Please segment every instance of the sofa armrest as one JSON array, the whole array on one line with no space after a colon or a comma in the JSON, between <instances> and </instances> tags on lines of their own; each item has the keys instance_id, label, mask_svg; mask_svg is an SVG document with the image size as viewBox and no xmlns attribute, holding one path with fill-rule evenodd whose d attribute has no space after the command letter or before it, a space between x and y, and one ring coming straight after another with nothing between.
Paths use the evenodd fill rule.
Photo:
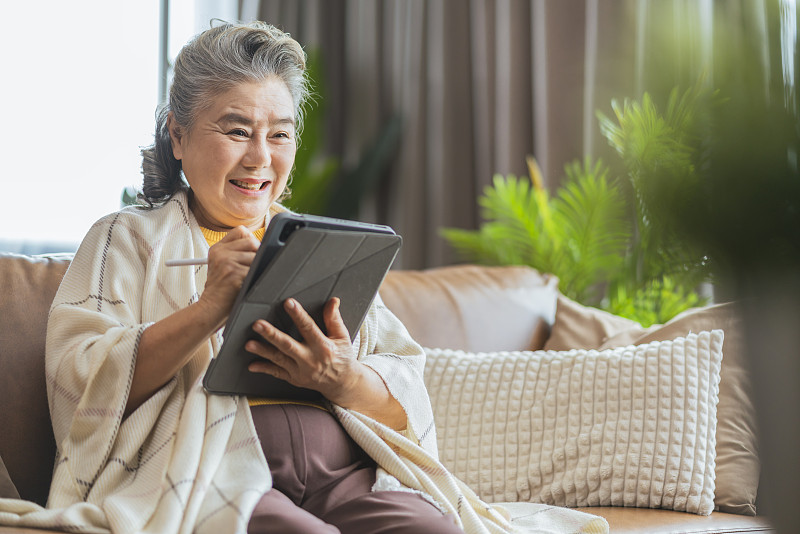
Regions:
<instances>
[{"instance_id":1,"label":"sofa armrest","mask_svg":"<svg viewBox=\"0 0 800 534\"><path fill-rule=\"evenodd\" d=\"M0 301L0 403L3 408L0 413L0 453L11 479L22 498L44 505L47 498L55 454L55 446L47 402L45 375L45 342L48 311L72 255L32 256L0 253L0 287L3 291Z\"/></svg>"}]
</instances>

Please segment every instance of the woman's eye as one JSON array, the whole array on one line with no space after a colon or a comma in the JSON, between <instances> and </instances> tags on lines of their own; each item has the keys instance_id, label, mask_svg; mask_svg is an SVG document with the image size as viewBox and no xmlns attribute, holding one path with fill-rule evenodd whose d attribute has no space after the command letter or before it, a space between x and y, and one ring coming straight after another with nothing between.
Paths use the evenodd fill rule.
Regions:
<instances>
[{"instance_id":1,"label":"woman's eye","mask_svg":"<svg viewBox=\"0 0 800 534\"><path fill-rule=\"evenodd\" d=\"M247 132L245 130L236 128L230 131L229 130L229 135L232 135L240 137L245 137L247 136Z\"/></svg>"}]
</instances>

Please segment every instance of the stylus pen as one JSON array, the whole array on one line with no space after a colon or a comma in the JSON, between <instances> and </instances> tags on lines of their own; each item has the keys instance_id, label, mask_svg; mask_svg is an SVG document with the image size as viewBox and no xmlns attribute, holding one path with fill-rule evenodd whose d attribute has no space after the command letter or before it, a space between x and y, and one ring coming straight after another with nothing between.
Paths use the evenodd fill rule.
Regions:
<instances>
[{"instance_id":1,"label":"stylus pen","mask_svg":"<svg viewBox=\"0 0 800 534\"><path fill-rule=\"evenodd\" d=\"M176 266L199 265L208 264L208 258L188 258L186 259L174 259L165 261L165 266L169 267Z\"/></svg>"}]
</instances>

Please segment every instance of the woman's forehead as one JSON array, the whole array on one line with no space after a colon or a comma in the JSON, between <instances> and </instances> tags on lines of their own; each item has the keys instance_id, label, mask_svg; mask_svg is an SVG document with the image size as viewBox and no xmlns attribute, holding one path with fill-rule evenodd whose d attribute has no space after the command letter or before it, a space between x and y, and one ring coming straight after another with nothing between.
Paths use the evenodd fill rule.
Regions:
<instances>
[{"instance_id":1,"label":"woman's forehead","mask_svg":"<svg viewBox=\"0 0 800 534\"><path fill-rule=\"evenodd\" d=\"M295 123L294 101L285 83L279 77L271 77L261 81L250 81L240 83L214 96L206 109L210 119L220 122L234 122L247 125L261 123Z\"/></svg>"}]
</instances>

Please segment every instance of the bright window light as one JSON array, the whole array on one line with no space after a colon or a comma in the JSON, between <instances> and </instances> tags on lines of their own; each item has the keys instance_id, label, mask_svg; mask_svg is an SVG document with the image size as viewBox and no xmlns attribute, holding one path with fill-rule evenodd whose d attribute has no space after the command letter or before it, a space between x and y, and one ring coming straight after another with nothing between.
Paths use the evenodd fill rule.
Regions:
<instances>
[{"instance_id":1,"label":"bright window light","mask_svg":"<svg viewBox=\"0 0 800 534\"><path fill-rule=\"evenodd\" d=\"M169 29L168 50L169 60L173 61L184 45L197 34L209 28L214 20L229 22L236 22L239 5L239 0L169 0Z\"/></svg>"},{"instance_id":2,"label":"bright window light","mask_svg":"<svg viewBox=\"0 0 800 534\"><path fill-rule=\"evenodd\" d=\"M1 138L3 171L0 181L0 251L25 252L50 252L74 249L97 219L120 208L125 187L141 188L141 147L152 144L155 112L159 101L159 74L160 0L113 1L101 0L40 0L36 2L12 0L3 4L4 19L8 22L0 34L5 76L2 90L6 119ZM212 18L235 21L239 0L169 0L169 34L168 53L171 61L188 38L209 27Z\"/></svg>"},{"instance_id":3,"label":"bright window light","mask_svg":"<svg viewBox=\"0 0 800 534\"><path fill-rule=\"evenodd\" d=\"M34 2L17 1L4 3L3 14L7 23L0 35L0 45L4 51L4 126L1 139L3 172L0 182L0 242L21 242L78 243L96 219L121 207L122 190L127 186L141 186L139 147L151 143L158 95L159 0L112 2L104 0L42 0Z\"/></svg>"}]
</instances>

